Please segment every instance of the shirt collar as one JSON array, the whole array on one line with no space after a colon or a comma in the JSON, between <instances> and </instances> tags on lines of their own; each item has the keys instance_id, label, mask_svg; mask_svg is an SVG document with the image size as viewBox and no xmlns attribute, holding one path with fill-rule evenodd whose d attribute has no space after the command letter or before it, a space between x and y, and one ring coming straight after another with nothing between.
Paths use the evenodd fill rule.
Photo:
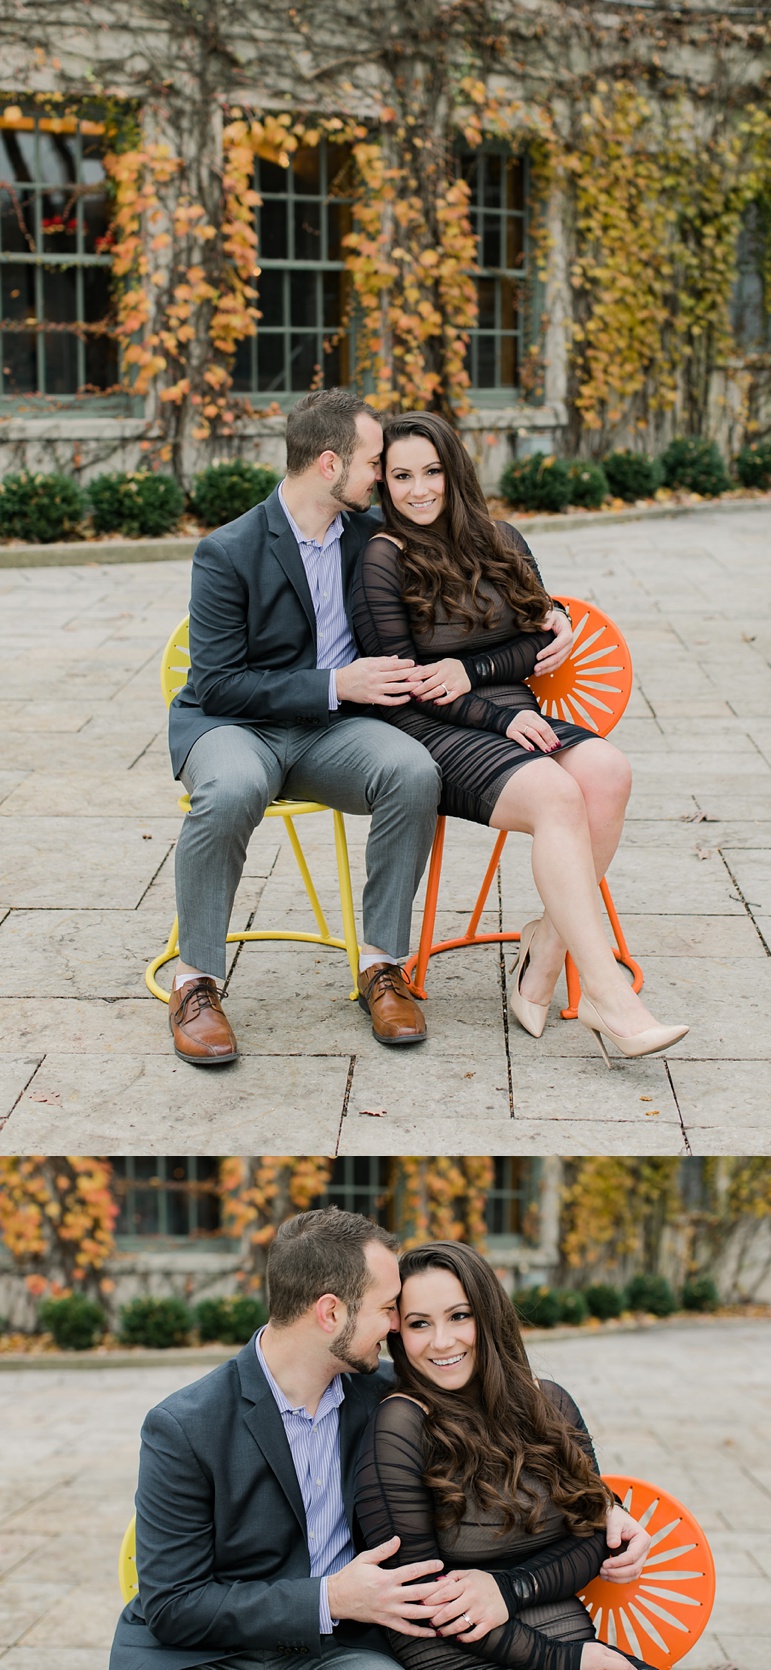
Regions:
<instances>
[{"instance_id":1,"label":"shirt collar","mask_svg":"<svg viewBox=\"0 0 771 1670\"><path fill-rule=\"evenodd\" d=\"M292 1405L273 1376L268 1365L261 1347L261 1336L264 1331L264 1327L255 1335L255 1347L258 1360L281 1414L292 1413L307 1413L303 1405ZM331 1409L340 1406L345 1395L341 1377L338 1373L324 1391L313 1419L317 1420Z\"/></svg>"},{"instance_id":2,"label":"shirt collar","mask_svg":"<svg viewBox=\"0 0 771 1670\"><path fill-rule=\"evenodd\" d=\"M313 546L322 551L326 550L329 545L341 538L343 531L342 515L339 513L328 529L322 542L311 539L301 530L295 521L285 501L282 481L278 488L279 501L298 545Z\"/></svg>"}]
</instances>

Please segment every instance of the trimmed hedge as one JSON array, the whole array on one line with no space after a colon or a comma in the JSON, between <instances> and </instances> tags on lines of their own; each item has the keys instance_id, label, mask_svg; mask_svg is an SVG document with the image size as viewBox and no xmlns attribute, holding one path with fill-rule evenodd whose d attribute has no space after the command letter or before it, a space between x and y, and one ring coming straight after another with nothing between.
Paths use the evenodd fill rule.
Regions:
<instances>
[{"instance_id":1,"label":"trimmed hedge","mask_svg":"<svg viewBox=\"0 0 771 1670\"><path fill-rule=\"evenodd\" d=\"M530 457L512 461L503 472L500 482L500 494L514 506L527 510L558 511L564 510L570 501L571 488L568 466L564 460L538 452Z\"/></svg>"},{"instance_id":2,"label":"trimmed hedge","mask_svg":"<svg viewBox=\"0 0 771 1670\"><path fill-rule=\"evenodd\" d=\"M225 1298L212 1298L201 1301L195 1308L194 1318L202 1342L215 1341L230 1344L245 1344L268 1319L267 1309L259 1299L246 1295L238 1295Z\"/></svg>"},{"instance_id":3,"label":"trimmed hedge","mask_svg":"<svg viewBox=\"0 0 771 1670\"><path fill-rule=\"evenodd\" d=\"M39 1306L39 1317L44 1329L52 1334L56 1344L62 1350L86 1350L92 1347L105 1331L106 1322L105 1315L100 1305L80 1293L66 1297L46 1300Z\"/></svg>"},{"instance_id":4,"label":"trimmed hedge","mask_svg":"<svg viewBox=\"0 0 771 1670\"><path fill-rule=\"evenodd\" d=\"M0 538L17 539L35 543L51 543L76 531L85 514L86 504L82 491L70 477L57 473L45 474L22 473L5 475L0 482Z\"/></svg>"},{"instance_id":5,"label":"trimmed hedge","mask_svg":"<svg viewBox=\"0 0 771 1670\"><path fill-rule=\"evenodd\" d=\"M190 509L206 526L214 528L239 516L267 498L281 480L279 473L269 467L237 459L230 462L223 462L209 466L194 478L193 490L190 496Z\"/></svg>"},{"instance_id":6,"label":"trimmed hedge","mask_svg":"<svg viewBox=\"0 0 771 1670\"><path fill-rule=\"evenodd\" d=\"M719 1295L716 1285L710 1276L698 1275L687 1280L684 1284L681 1295L682 1309L700 1312L708 1312L717 1309L720 1302Z\"/></svg>"},{"instance_id":7,"label":"trimmed hedge","mask_svg":"<svg viewBox=\"0 0 771 1670\"><path fill-rule=\"evenodd\" d=\"M740 451L735 460L736 473L741 484L746 487L754 487L764 489L771 487L771 439L767 438L761 441L747 444Z\"/></svg>"},{"instance_id":8,"label":"trimmed hedge","mask_svg":"<svg viewBox=\"0 0 771 1670\"><path fill-rule=\"evenodd\" d=\"M706 497L717 496L729 488L731 483L724 461L715 442L699 437L681 437L673 440L661 456L660 460L666 485L673 488L683 488Z\"/></svg>"},{"instance_id":9,"label":"trimmed hedge","mask_svg":"<svg viewBox=\"0 0 771 1670\"><path fill-rule=\"evenodd\" d=\"M161 1349L187 1344L193 1324L193 1318L187 1305L181 1300L173 1297L157 1298L147 1296L134 1299L121 1308L119 1334L121 1341L126 1344Z\"/></svg>"},{"instance_id":10,"label":"trimmed hedge","mask_svg":"<svg viewBox=\"0 0 771 1670\"><path fill-rule=\"evenodd\" d=\"M614 1319L622 1314L625 1304L625 1296L623 1291L611 1284L599 1283L591 1285L584 1290L589 1312L592 1316L600 1320Z\"/></svg>"},{"instance_id":11,"label":"trimmed hedge","mask_svg":"<svg viewBox=\"0 0 771 1670\"><path fill-rule=\"evenodd\" d=\"M609 493L608 478L602 465L594 462L582 460L573 460L568 463L570 497L568 501L571 505L595 509L600 507Z\"/></svg>"},{"instance_id":12,"label":"trimmed hedge","mask_svg":"<svg viewBox=\"0 0 771 1670\"><path fill-rule=\"evenodd\" d=\"M589 1314L588 1302L584 1293L579 1290L562 1290L557 1293L560 1306L560 1322L571 1325L579 1325L585 1321Z\"/></svg>"},{"instance_id":13,"label":"trimmed hedge","mask_svg":"<svg viewBox=\"0 0 771 1670\"><path fill-rule=\"evenodd\" d=\"M545 1286L533 1286L515 1293L512 1300L519 1319L525 1326L552 1327L560 1321L560 1301L556 1292Z\"/></svg>"},{"instance_id":14,"label":"trimmed hedge","mask_svg":"<svg viewBox=\"0 0 771 1670\"><path fill-rule=\"evenodd\" d=\"M605 473L612 495L630 503L653 496L663 480L663 472L659 461L641 453L636 453L627 449L610 452L602 461Z\"/></svg>"},{"instance_id":15,"label":"trimmed hedge","mask_svg":"<svg viewBox=\"0 0 771 1670\"><path fill-rule=\"evenodd\" d=\"M174 477L150 471L122 472L101 475L88 484L88 494L95 532L100 533L118 532L127 537L157 537L169 532L174 528L185 507L184 494Z\"/></svg>"},{"instance_id":16,"label":"trimmed hedge","mask_svg":"<svg viewBox=\"0 0 771 1670\"><path fill-rule=\"evenodd\" d=\"M640 1311L646 1311L658 1316L667 1316L673 1313L677 1307L675 1296L669 1282L662 1276L643 1274L637 1274L630 1282L627 1289L627 1302L630 1309Z\"/></svg>"}]
</instances>

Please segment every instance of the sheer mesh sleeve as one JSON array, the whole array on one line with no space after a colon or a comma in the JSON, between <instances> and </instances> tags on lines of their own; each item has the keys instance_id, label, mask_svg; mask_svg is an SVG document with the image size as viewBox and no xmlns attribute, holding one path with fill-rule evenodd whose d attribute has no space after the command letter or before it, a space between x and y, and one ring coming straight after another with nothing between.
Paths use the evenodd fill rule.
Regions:
<instances>
[{"instance_id":1,"label":"sheer mesh sleeve","mask_svg":"<svg viewBox=\"0 0 771 1670\"><path fill-rule=\"evenodd\" d=\"M502 683L519 682L533 672L537 655L543 645L541 640L552 641L554 634L550 632L536 635L539 641L534 645L534 634L521 634L499 645L489 652L479 651L457 657L462 661L473 689L481 683L498 682ZM526 562L541 585L543 581L535 557L520 532L507 522L497 522L497 527L511 546ZM562 604L550 599L551 606L569 617L569 613ZM520 669L524 661L529 662L532 655L532 662L523 673Z\"/></svg>"},{"instance_id":2,"label":"sheer mesh sleeve","mask_svg":"<svg viewBox=\"0 0 771 1670\"><path fill-rule=\"evenodd\" d=\"M424 1483L423 1412L413 1401L397 1396L386 1399L376 1411L363 1438L356 1476L356 1511L358 1526L367 1547L373 1547L397 1534L401 1540L398 1552L387 1564L392 1567L442 1557L437 1539L432 1498ZM481 1670L491 1664L523 1670L579 1670L584 1641L595 1638L586 1613L576 1639L555 1639L514 1616L472 1646L466 1646L457 1638L419 1638L388 1631L392 1651L408 1670ZM604 1537L587 1539L563 1538L547 1551L552 1557L545 1567L538 1556L524 1564L526 1582L536 1570L550 1574L535 1596L539 1604L550 1595L575 1594L590 1574L595 1576L604 1554ZM583 1556L584 1542L596 1544L592 1553ZM563 1551L553 1558L555 1548Z\"/></svg>"},{"instance_id":3,"label":"sheer mesh sleeve","mask_svg":"<svg viewBox=\"0 0 771 1670\"><path fill-rule=\"evenodd\" d=\"M352 603L352 618L357 639L365 656L398 655L421 665L423 658L412 637L409 619L401 594L397 547L385 536L375 536L364 550L355 582ZM411 702L410 706L442 723L491 731L505 735L512 720L518 716L519 709L494 704L472 691L449 703L441 706L433 702ZM537 653L554 639L552 632L537 632L523 635L496 649L496 681L520 684L533 670ZM497 657L507 650L508 654L505 672ZM386 709L389 716L400 710Z\"/></svg>"}]
</instances>

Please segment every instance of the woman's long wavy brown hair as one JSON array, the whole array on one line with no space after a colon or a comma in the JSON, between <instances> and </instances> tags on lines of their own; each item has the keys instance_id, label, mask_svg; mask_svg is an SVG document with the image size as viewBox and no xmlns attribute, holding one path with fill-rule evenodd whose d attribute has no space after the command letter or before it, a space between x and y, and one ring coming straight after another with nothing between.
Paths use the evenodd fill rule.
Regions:
<instances>
[{"instance_id":1,"label":"woman's long wavy brown hair","mask_svg":"<svg viewBox=\"0 0 771 1670\"><path fill-rule=\"evenodd\" d=\"M387 1342L396 1367L398 1388L427 1407L425 1483L436 1499L438 1525L447 1529L460 1522L470 1496L485 1510L502 1515L501 1535L522 1522L529 1533L536 1533L543 1523L543 1500L522 1475L526 1472L543 1485L547 1498L561 1511L572 1534L586 1536L603 1526L612 1498L577 1441L575 1431L533 1379L513 1307L486 1261L467 1245L439 1241L408 1251L400 1260L401 1280L434 1268L450 1271L459 1280L474 1316L476 1328L476 1374L463 1391L444 1391L415 1370L407 1357L400 1334L391 1333Z\"/></svg>"},{"instance_id":2,"label":"woman's long wavy brown hair","mask_svg":"<svg viewBox=\"0 0 771 1670\"><path fill-rule=\"evenodd\" d=\"M384 427L383 476L379 486L386 531L402 543L401 562L404 576L403 599L418 625L432 631L440 602L448 618L463 621L467 632L480 622L489 629L496 621L495 605L479 588L483 578L510 604L519 631L538 631L551 602L530 567L491 518L470 457L449 422L437 413L409 412L390 419ZM409 520L394 507L386 479L387 452L395 441L421 436L435 446L445 477L445 507L438 524L422 528Z\"/></svg>"}]
</instances>

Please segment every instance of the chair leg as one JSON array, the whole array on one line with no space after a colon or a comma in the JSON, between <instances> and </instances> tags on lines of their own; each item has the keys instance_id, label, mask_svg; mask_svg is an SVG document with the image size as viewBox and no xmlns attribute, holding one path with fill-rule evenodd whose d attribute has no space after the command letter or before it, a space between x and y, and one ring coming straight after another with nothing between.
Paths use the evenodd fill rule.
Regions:
<instances>
[{"instance_id":1,"label":"chair leg","mask_svg":"<svg viewBox=\"0 0 771 1670\"><path fill-rule=\"evenodd\" d=\"M159 969L178 955L179 950L178 939L178 916L176 915L163 953L151 961L148 965L145 972L145 982L152 995L164 1002L169 1003L169 994L158 983L155 977Z\"/></svg>"},{"instance_id":2,"label":"chair leg","mask_svg":"<svg viewBox=\"0 0 771 1670\"><path fill-rule=\"evenodd\" d=\"M632 957L615 907L607 880L603 878L599 885L611 928L616 942L613 948L613 953L616 958L632 975L632 989L636 992L640 991L644 982L644 976L640 964ZM567 952L565 962L568 1004L561 1012L562 1019L577 1019L578 1005L581 994L580 976L571 955Z\"/></svg>"},{"instance_id":3,"label":"chair leg","mask_svg":"<svg viewBox=\"0 0 771 1670\"><path fill-rule=\"evenodd\" d=\"M331 938L330 933L308 866L299 838L295 829L293 819L290 814L282 814L282 820L287 831L320 934L326 939Z\"/></svg>"},{"instance_id":4,"label":"chair leg","mask_svg":"<svg viewBox=\"0 0 771 1670\"><path fill-rule=\"evenodd\" d=\"M346 833L343 814L334 810L333 817L335 841L344 938L353 982L353 988L350 994L351 1000L358 998L358 972L359 944L357 936Z\"/></svg>"},{"instance_id":5,"label":"chair leg","mask_svg":"<svg viewBox=\"0 0 771 1670\"><path fill-rule=\"evenodd\" d=\"M424 908L418 953L415 960L414 975L410 975L410 985L416 996L426 999L425 979L431 952L436 917L446 824L446 818L441 814L437 819L436 829L430 859ZM407 973L412 959L405 966Z\"/></svg>"}]
</instances>

